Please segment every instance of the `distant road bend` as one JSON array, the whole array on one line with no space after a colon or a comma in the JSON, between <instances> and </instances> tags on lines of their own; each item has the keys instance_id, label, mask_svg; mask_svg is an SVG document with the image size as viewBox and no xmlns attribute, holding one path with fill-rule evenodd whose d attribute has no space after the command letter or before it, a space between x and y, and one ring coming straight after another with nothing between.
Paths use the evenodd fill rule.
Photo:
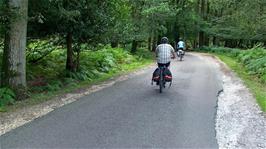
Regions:
<instances>
[{"instance_id":1,"label":"distant road bend","mask_svg":"<svg viewBox=\"0 0 266 149\"><path fill-rule=\"evenodd\" d=\"M190 54L188 53L182 62L175 60L171 63L171 68L174 78L172 88L164 90L161 95L158 91L158 87L150 85L151 74L154 69L149 69L144 73L136 76L128 80L117 83L111 87L102 90L84 97L76 102L69 104L50 113L32 122L0 136L1 149L16 148L133 148L218 148L217 142L215 136L215 121L217 94L221 88L218 71L214 64L197 54Z\"/></svg>"}]
</instances>

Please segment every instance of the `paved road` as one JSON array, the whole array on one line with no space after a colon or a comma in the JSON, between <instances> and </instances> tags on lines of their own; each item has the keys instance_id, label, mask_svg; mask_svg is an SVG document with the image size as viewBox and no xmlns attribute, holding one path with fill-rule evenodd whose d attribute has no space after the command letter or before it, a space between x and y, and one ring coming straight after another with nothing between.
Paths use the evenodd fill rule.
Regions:
<instances>
[{"instance_id":1,"label":"paved road","mask_svg":"<svg viewBox=\"0 0 266 149\"><path fill-rule=\"evenodd\" d=\"M171 88L160 94L157 88L150 85L150 79L152 70L147 70L147 72L125 81L117 83L113 86L87 96L82 98L78 101L65 106L50 113L34 121L4 135L0 137L1 148L97 148L174 148L218 148L215 136L215 119L217 94L220 89L220 84L217 71L213 64L194 54L187 54L183 62L176 61L171 65L171 69L174 75L174 82Z\"/></svg>"}]
</instances>

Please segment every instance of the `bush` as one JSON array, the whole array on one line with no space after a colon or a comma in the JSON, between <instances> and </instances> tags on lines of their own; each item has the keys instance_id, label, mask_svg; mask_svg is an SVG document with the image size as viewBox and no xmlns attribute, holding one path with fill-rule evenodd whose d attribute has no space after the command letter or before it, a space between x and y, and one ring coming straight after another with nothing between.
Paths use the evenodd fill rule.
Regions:
<instances>
[{"instance_id":1,"label":"bush","mask_svg":"<svg viewBox=\"0 0 266 149\"><path fill-rule=\"evenodd\" d=\"M0 107L4 107L10 104L14 104L15 100L15 94L11 89L7 88L0 88Z\"/></svg>"},{"instance_id":2,"label":"bush","mask_svg":"<svg viewBox=\"0 0 266 149\"><path fill-rule=\"evenodd\" d=\"M3 52L4 46L3 40L0 39L0 71L1 69L3 56ZM0 76L1 78L1 74Z\"/></svg>"},{"instance_id":3,"label":"bush","mask_svg":"<svg viewBox=\"0 0 266 149\"><path fill-rule=\"evenodd\" d=\"M204 47L200 49L197 49L197 51L211 52L212 53L223 54L237 59L237 61L241 63L247 69L249 74L257 76L263 83L266 83L266 49L259 47L255 47L251 49L246 50L234 49L229 48L213 47Z\"/></svg>"},{"instance_id":4,"label":"bush","mask_svg":"<svg viewBox=\"0 0 266 149\"><path fill-rule=\"evenodd\" d=\"M89 78L93 79L93 77L98 75L102 73L107 73L114 70L115 69L120 69L120 65L122 64L134 62L136 59L126 51L120 48L103 48L105 49L94 51L87 51L82 53L81 55L80 62L81 68L78 73L82 73L85 72Z\"/></svg>"},{"instance_id":5,"label":"bush","mask_svg":"<svg viewBox=\"0 0 266 149\"><path fill-rule=\"evenodd\" d=\"M61 46L57 46L57 43L59 43L59 38L50 38L52 39L44 40L39 39L35 40L29 40L28 43L26 52L27 60L28 62L35 63L37 62L49 54L53 51L62 49Z\"/></svg>"},{"instance_id":6,"label":"bush","mask_svg":"<svg viewBox=\"0 0 266 149\"><path fill-rule=\"evenodd\" d=\"M60 46L60 39L56 37L54 37L47 39L32 39L28 41L27 46L26 54L27 58L27 67L26 67L29 90L34 93L52 91L56 91L60 89L64 86L71 85L77 85L81 81L89 81L94 80L100 77L105 74L110 73L114 73L122 70L122 68L125 69L124 64L138 63L144 60L154 58L151 52L144 48L138 49L137 53L133 55L127 50L120 48L112 48L109 46L99 45L95 48L88 44L73 44L73 51L80 47L80 65L79 69L75 72L69 72L65 70L66 56L66 50L64 46ZM2 59L3 42L0 38L0 58ZM2 62L0 61L0 67Z\"/></svg>"},{"instance_id":7,"label":"bush","mask_svg":"<svg viewBox=\"0 0 266 149\"><path fill-rule=\"evenodd\" d=\"M136 55L138 56L139 60L146 59L152 59L154 56L152 52L148 51L149 50L145 48L141 48L137 50Z\"/></svg>"},{"instance_id":8,"label":"bush","mask_svg":"<svg viewBox=\"0 0 266 149\"><path fill-rule=\"evenodd\" d=\"M66 49L58 49L54 50L39 61L33 64L28 62L27 69L27 80L29 80L30 84L38 84L31 87L31 91L34 92L57 91L62 87L62 84L66 85L71 84L77 84L76 80L77 81L90 81L98 78L104 74L116 72L121 70L123 64L129 64L133 62L138 62L142 59L148 58L152 57L149 51L144 49L140 49L136 55L131 55L128 51L121 48L115 48L105 47L99 50L89 50L88 44L83 44L79 47L81 48L80 59L80 65L79 69L75 72L70 72L65 70L66 53ZM31 42L31 48L35 47L32 45L39 47ZM40 41L35 41L41 45ZM59 82L52 81L57 79ZM48 48L45 45L44 48ZM51 45L47 46L50 48ZM40 47L37 49L41 49Z\"/></svg>"}]
</instances>

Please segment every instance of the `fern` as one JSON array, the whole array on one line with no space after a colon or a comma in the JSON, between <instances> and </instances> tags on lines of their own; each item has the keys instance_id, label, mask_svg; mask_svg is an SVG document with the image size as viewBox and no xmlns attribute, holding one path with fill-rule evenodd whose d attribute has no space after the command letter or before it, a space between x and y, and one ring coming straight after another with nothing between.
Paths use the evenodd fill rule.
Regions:
<instances>
[{"instance_id":1,"label":"fern","mask_svg":"<svg viewBox=\"0 0 266 149\"><path fill-rule=\"evenodd\" d=\"M11 89L7 88L0 88L0 107L4 107L10 104L14 104L15 103L15 99L16 95L15 94Z\"/></svg>"}]
</instances>

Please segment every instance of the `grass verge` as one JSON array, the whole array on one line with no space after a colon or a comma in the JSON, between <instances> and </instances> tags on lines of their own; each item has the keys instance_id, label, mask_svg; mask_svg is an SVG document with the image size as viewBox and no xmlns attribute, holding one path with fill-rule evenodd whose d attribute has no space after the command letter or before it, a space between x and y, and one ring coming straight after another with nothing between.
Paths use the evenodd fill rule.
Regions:
<instances>
[{"instance_id":1,"label":"grass verge","mask_svg":"<svg viewBox=\"0 0 266 149\"><path fill-rule=\"evenodd\" d=\"M132 72L141 68L143 68L153 63L153 60L150 59L146 59L141 61L130 63L132 64L122 64L121 66L121 70L123 71L111 71L108 73L101 75L96 79L89 81L83 81L79 83L72 86L71 85L61 89L57 91L50 91L46 93L44 93L32 94L30 98L26 100L22 101L17 101L14 105L10 105L6 107L0 108L0 112L11 112L16 110L17 109L28 107L42 103L46 101L51 100L58 96L65 95L63 94L74 92L80 89L87 88L91 86L91 85L100 84L100 83L109 79L115 77Z\"/></svg>"},{"instance_id":2,"label":"grass verge","mask_svg":"<svg viewBox=\"0 0 266 149\"><path fill-rule=\"evenodd\" d=\"M255 97L258 103L262 110L262 111L266 112L266 85L262 83L260 83L259 79L253 76L249 75L247 69L241 64L234 59L228 56L221 54L214 54L217 56L230 67L233 71L237 73L237 74L244 82L251 91Z\"/></svg>"}]
</instances>

